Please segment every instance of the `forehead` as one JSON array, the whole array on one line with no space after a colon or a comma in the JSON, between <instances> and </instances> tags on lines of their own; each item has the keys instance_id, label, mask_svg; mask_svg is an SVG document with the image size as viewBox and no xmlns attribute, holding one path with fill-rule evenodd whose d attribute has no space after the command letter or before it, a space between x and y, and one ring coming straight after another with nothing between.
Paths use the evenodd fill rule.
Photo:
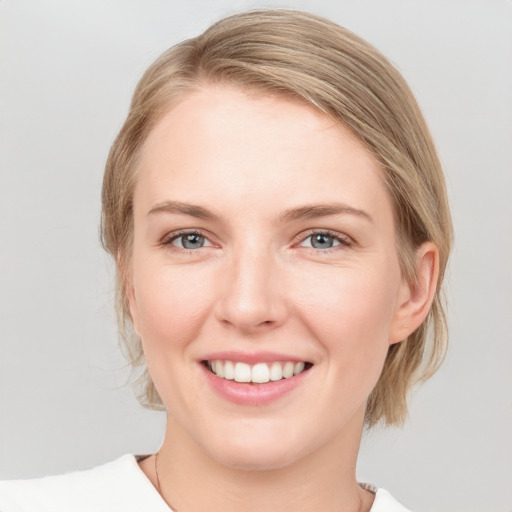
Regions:
<instances>
[{"instance_id":1,"label":"forehead","mask_svg":"<svg viewBox=\"0 0 512 512\"><path fill-rule=\"evenodd\" d=\"M149 134L142 151L135 197L136 203L153 204L170 199L191 200L199 197L213 208L226 207L232 203L257 206L264 198L267 209L272 205L278 208L292 207L296 203L351 201L373 209L383 194L387 196L383 181L383 170L361 141L345 126L304 102L283 96L269 95L224 85L214 85L191 92L165 114Z\"/></svg>"}]
</instances>

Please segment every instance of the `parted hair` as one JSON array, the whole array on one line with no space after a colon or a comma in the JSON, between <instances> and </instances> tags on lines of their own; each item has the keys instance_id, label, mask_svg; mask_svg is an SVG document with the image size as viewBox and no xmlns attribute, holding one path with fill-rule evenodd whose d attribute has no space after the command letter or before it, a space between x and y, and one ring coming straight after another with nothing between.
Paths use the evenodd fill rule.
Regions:
<instances>
[{"instance_id":1,"label":"parted hair","mask_svg":"<svg viewBox=\"0 0 512 512\"><path fill-rule=\"evenodd\" d=\"M161 55L146 71L136 87L126 120L112 146L106 164L102 193L102 219L101 234L103 246L114 257L117 267L117 305L120 333L125 351L133 368L139 368L140 400L145 407L161 409L163 405L145 366L141 343L133 330L127 299L127 269L131 254L133 233L133 197L140 152L149 133L162 116L186 94L208 83L226 83L272 95L283 95L309 104L352 130L381 164L385 183L393 202L397 235L396 244L403 278L413 285L415 281L415 248L427 241L433 242L439 250L440 268L436 292L430 312L423 324L406 339L389 347L382 373L368 400L366 415L367 427L382 421L389 425L402 423L407 413L407 398L412 385L431 376L443 361L447 345L447 330L442 285L452 240L452 226L443 174L432 138L413 94L396 68L373 46L350 31L330 21L308 13L288 10L256 10L233 15L217 22L200 35L177 44Z\"/></svg>"}]
</instances>

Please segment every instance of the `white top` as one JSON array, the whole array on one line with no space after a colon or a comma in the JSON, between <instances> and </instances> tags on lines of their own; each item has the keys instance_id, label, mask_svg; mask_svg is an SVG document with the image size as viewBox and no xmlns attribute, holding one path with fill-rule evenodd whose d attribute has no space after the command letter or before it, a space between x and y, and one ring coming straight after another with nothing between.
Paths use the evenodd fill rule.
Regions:
<instances>
[{"instance_id":1,"label":"white top","mask_svg":"<svg viewBox=\"0 0 512 512\"><path fill-rule=\"evenodd\" d=\"M0 482L0 512L168 512L172 512L160 495L138 465L136 457L132 455L125 455L118 459L92 469L36 479L5 481ZM375 500L370 512L411 512L393 498L387 491L365 484L361 485L376 494Z\"/></svg>"}]
</instances>

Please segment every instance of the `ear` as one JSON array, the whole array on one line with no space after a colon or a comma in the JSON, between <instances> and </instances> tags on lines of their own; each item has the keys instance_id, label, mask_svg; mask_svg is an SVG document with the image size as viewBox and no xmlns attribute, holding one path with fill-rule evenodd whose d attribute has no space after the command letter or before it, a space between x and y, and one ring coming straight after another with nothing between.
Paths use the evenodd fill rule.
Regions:
<instances>
[{"instance_id":1,"label":"ear","mask_svg":"<svg viewBox=\"0 0 512 512\"><path fill-rule=\"evenodd\" d=\"M408 283L403 279L400 289L396 308L390 332L389 345L403 341L421 325L429 313L436 290L439 272L439 252L436 245L431 242L425 242L416 250L415 263L416 280L412 283Z\"/></svg>"}]
</instances>

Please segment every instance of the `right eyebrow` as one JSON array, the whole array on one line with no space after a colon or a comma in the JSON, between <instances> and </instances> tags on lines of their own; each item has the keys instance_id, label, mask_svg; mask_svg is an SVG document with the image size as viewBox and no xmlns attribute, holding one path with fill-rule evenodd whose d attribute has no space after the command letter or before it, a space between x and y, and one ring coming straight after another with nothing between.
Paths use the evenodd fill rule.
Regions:
<instances>
[{"instance_id":1,"label":"right eyebrow","mask_svg":"<svg viewBox=\"0 0 512 512\"><path fill-rule=\"evenodd\" d=\"M220 221L219 216L207 209L198 205L176 201L166 201L157 204L149 210L148 215L160 213L176 213L190 216L205 220Z\"/></svg>"}]
</instances>

